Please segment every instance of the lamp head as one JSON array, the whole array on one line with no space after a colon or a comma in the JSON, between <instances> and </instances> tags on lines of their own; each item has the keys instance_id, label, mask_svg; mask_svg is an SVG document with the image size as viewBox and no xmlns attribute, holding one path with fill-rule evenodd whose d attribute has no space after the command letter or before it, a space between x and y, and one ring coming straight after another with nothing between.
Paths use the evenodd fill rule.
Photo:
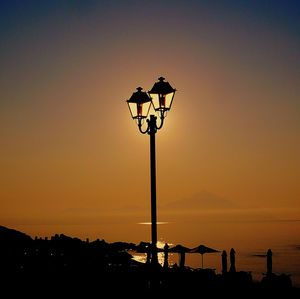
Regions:
<instances>
[{"instance_id":1,"label":"lamp head","mask_svg":"<svg viewBox=\"0 0 300 299\"><path fill-rule=\"evenodd\" d=\"M155 110L156 111L160 112L162 116L165 116L166 112L170 110L171 108L176 89L172 88L169 82L164 82L165 78L161 77L160 77L158 82L155 83L152 88L148 93L150 95L152 102L152 104Z\"/></svg>"},{"instance_id":2,"label":"lamp head","mask_svg":"<svg viewBox=\"0 0 300 299\"><path fill-rule=\"evenodd\" d=\"M143 92L141 87L138 87L136 92L133 93L131 97L127 101L130 112L133 119L137 120L138 123L141 124L143 120L147 118L149 111L151 103L151 99L146 92Z\"/></svg>"}]
</instances>

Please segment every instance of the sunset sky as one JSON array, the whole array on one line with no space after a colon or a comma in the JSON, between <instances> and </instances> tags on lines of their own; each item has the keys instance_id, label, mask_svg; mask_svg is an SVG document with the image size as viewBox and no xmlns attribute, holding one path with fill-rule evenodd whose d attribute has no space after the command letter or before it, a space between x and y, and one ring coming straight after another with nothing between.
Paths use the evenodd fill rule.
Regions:
<instances>
[{"instance_id":1,"label":"sunset sky","mask_svg":"<svg viewBox=\"0 0 300 299\"><path fill-rule=\"evenodd\" d=\"M253 239L259 230L261 242L284 238L299 244L300 206L300 1L175 1L77 1L25 1L7 0L0 3L0 225L21 230L33 236L50 236L56 233L65 233L73 236L137 242L150 239L150 226L137 223L150 221L150 195L149 136L141 134L130 116L126 101L139 85L148 91L161 75L177 90L172 109L166 118L164 127L156 134L158 220L166 223L159 226L159 238L190 246L205 242L218 246L244 238ZM285 222L284 227L276 225Z\"/></svg>"}]
</instances>

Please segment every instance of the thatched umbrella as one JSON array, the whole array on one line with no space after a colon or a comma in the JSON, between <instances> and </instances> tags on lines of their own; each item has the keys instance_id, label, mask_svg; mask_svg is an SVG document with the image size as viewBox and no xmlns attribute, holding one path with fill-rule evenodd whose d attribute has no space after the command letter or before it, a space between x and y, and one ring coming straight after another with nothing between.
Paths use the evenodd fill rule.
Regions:
<instances>
[{"instance_id":1,"label":"thatched umbrella","mask_svg":"<svg viewBox=\"0 0 300 299\"><path fill-rule=\"evenodd\" d=\"M179 257L179 267L182 268L184 267L185 261L185 253L190 252L191 249L186 247L179 244L173 247L168 250L170 252L178 253Z\"/></svg>"},{"instance_id":2,"label":"thatched umbrella","mask_svg":"<svg viewBox=\"0 0 300 299\"><path fill-rule=\"evenodd\" d=\"M190 250L192 251L189 252L194 253L200 253L202 257L202 270L203 268L203 255L206 253L215 253L220 251L212 248L210 248L204 245L200 245L196 247Z\"/></svg>"}]
</instances>

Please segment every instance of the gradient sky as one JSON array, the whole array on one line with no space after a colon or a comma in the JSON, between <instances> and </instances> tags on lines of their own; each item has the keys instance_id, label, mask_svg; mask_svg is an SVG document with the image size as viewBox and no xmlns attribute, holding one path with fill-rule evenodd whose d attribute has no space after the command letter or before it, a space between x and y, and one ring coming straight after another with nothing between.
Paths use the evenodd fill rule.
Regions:
<instances>
[{"instance_id":1,"label":"gradient sky","mask_svg":"<svg viewBox=\"0 0 300 299\"><path fill-rule=\"evenodd\" d=\"M136 224L150 220L149 136L141 134L131 118L125 101L138 86L150 89L159 76L164 76L177 91L172 110L168 115L163 129L157 133L157 180L158 220L170 223L159 227L159 235L169 240L187 245L208 241L220 244L220 238L233 241L243 235L250 236L257 230L261 230L261 241L283 237L299 242L300 196L300 17L300 1L91 1L21 1L7 0L0 3L0 224L22 230L33 236L44 236L62 232L81 237L103 238L109 241L125 240L134 242L150 239L150 227ZM277 226L261 224L270 221L288 221L282 232ZM248 221L243 231L239 228L241 221Z\"/></svg>"}]
</instances>

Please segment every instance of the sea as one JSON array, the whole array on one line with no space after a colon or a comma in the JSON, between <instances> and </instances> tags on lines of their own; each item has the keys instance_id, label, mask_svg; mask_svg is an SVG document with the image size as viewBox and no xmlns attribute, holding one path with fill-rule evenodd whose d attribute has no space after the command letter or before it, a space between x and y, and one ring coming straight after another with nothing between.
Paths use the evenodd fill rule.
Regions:
<instances>
[{"instance_id":1,"label":"sea","mask_svg":"<svg viewBox=\"0 0 300 299\"><path fill-rule=\"evenodd\" d=\"M273 247L272 250L273 273L277 274L281 274L283 273L289 275L292 281L293 286L300 287L300 249L295 246L286 246L284 247ZM261 281L265 274L267 269L267 264L266 251L262 251L261 247L250 251L245 250L237 251L235 248L236 268L237 271L245 271L251 273L254 281ZM207 253L203 254L203 258L200 253L185 253L185 266L194 269L204 268L215 269L216 274L221 273L222 261L221 252L214 253ZM179 265L179 253L169 253L168 256L169 266ZM137 253L132 251L130 252L135 260L145 263L147 256L145 253ZM159 262L162 266L164 262L164 253L159 251L158 256ZM165 240L160 240L158 243L158 247L162 248L166 244ZM228 252L228 270L230 266L229 257L229 249ZM169 245L172 247L173 243ZM203 266L202 263L202 257L203 259Z\"/></svg>"}]
</instances>

